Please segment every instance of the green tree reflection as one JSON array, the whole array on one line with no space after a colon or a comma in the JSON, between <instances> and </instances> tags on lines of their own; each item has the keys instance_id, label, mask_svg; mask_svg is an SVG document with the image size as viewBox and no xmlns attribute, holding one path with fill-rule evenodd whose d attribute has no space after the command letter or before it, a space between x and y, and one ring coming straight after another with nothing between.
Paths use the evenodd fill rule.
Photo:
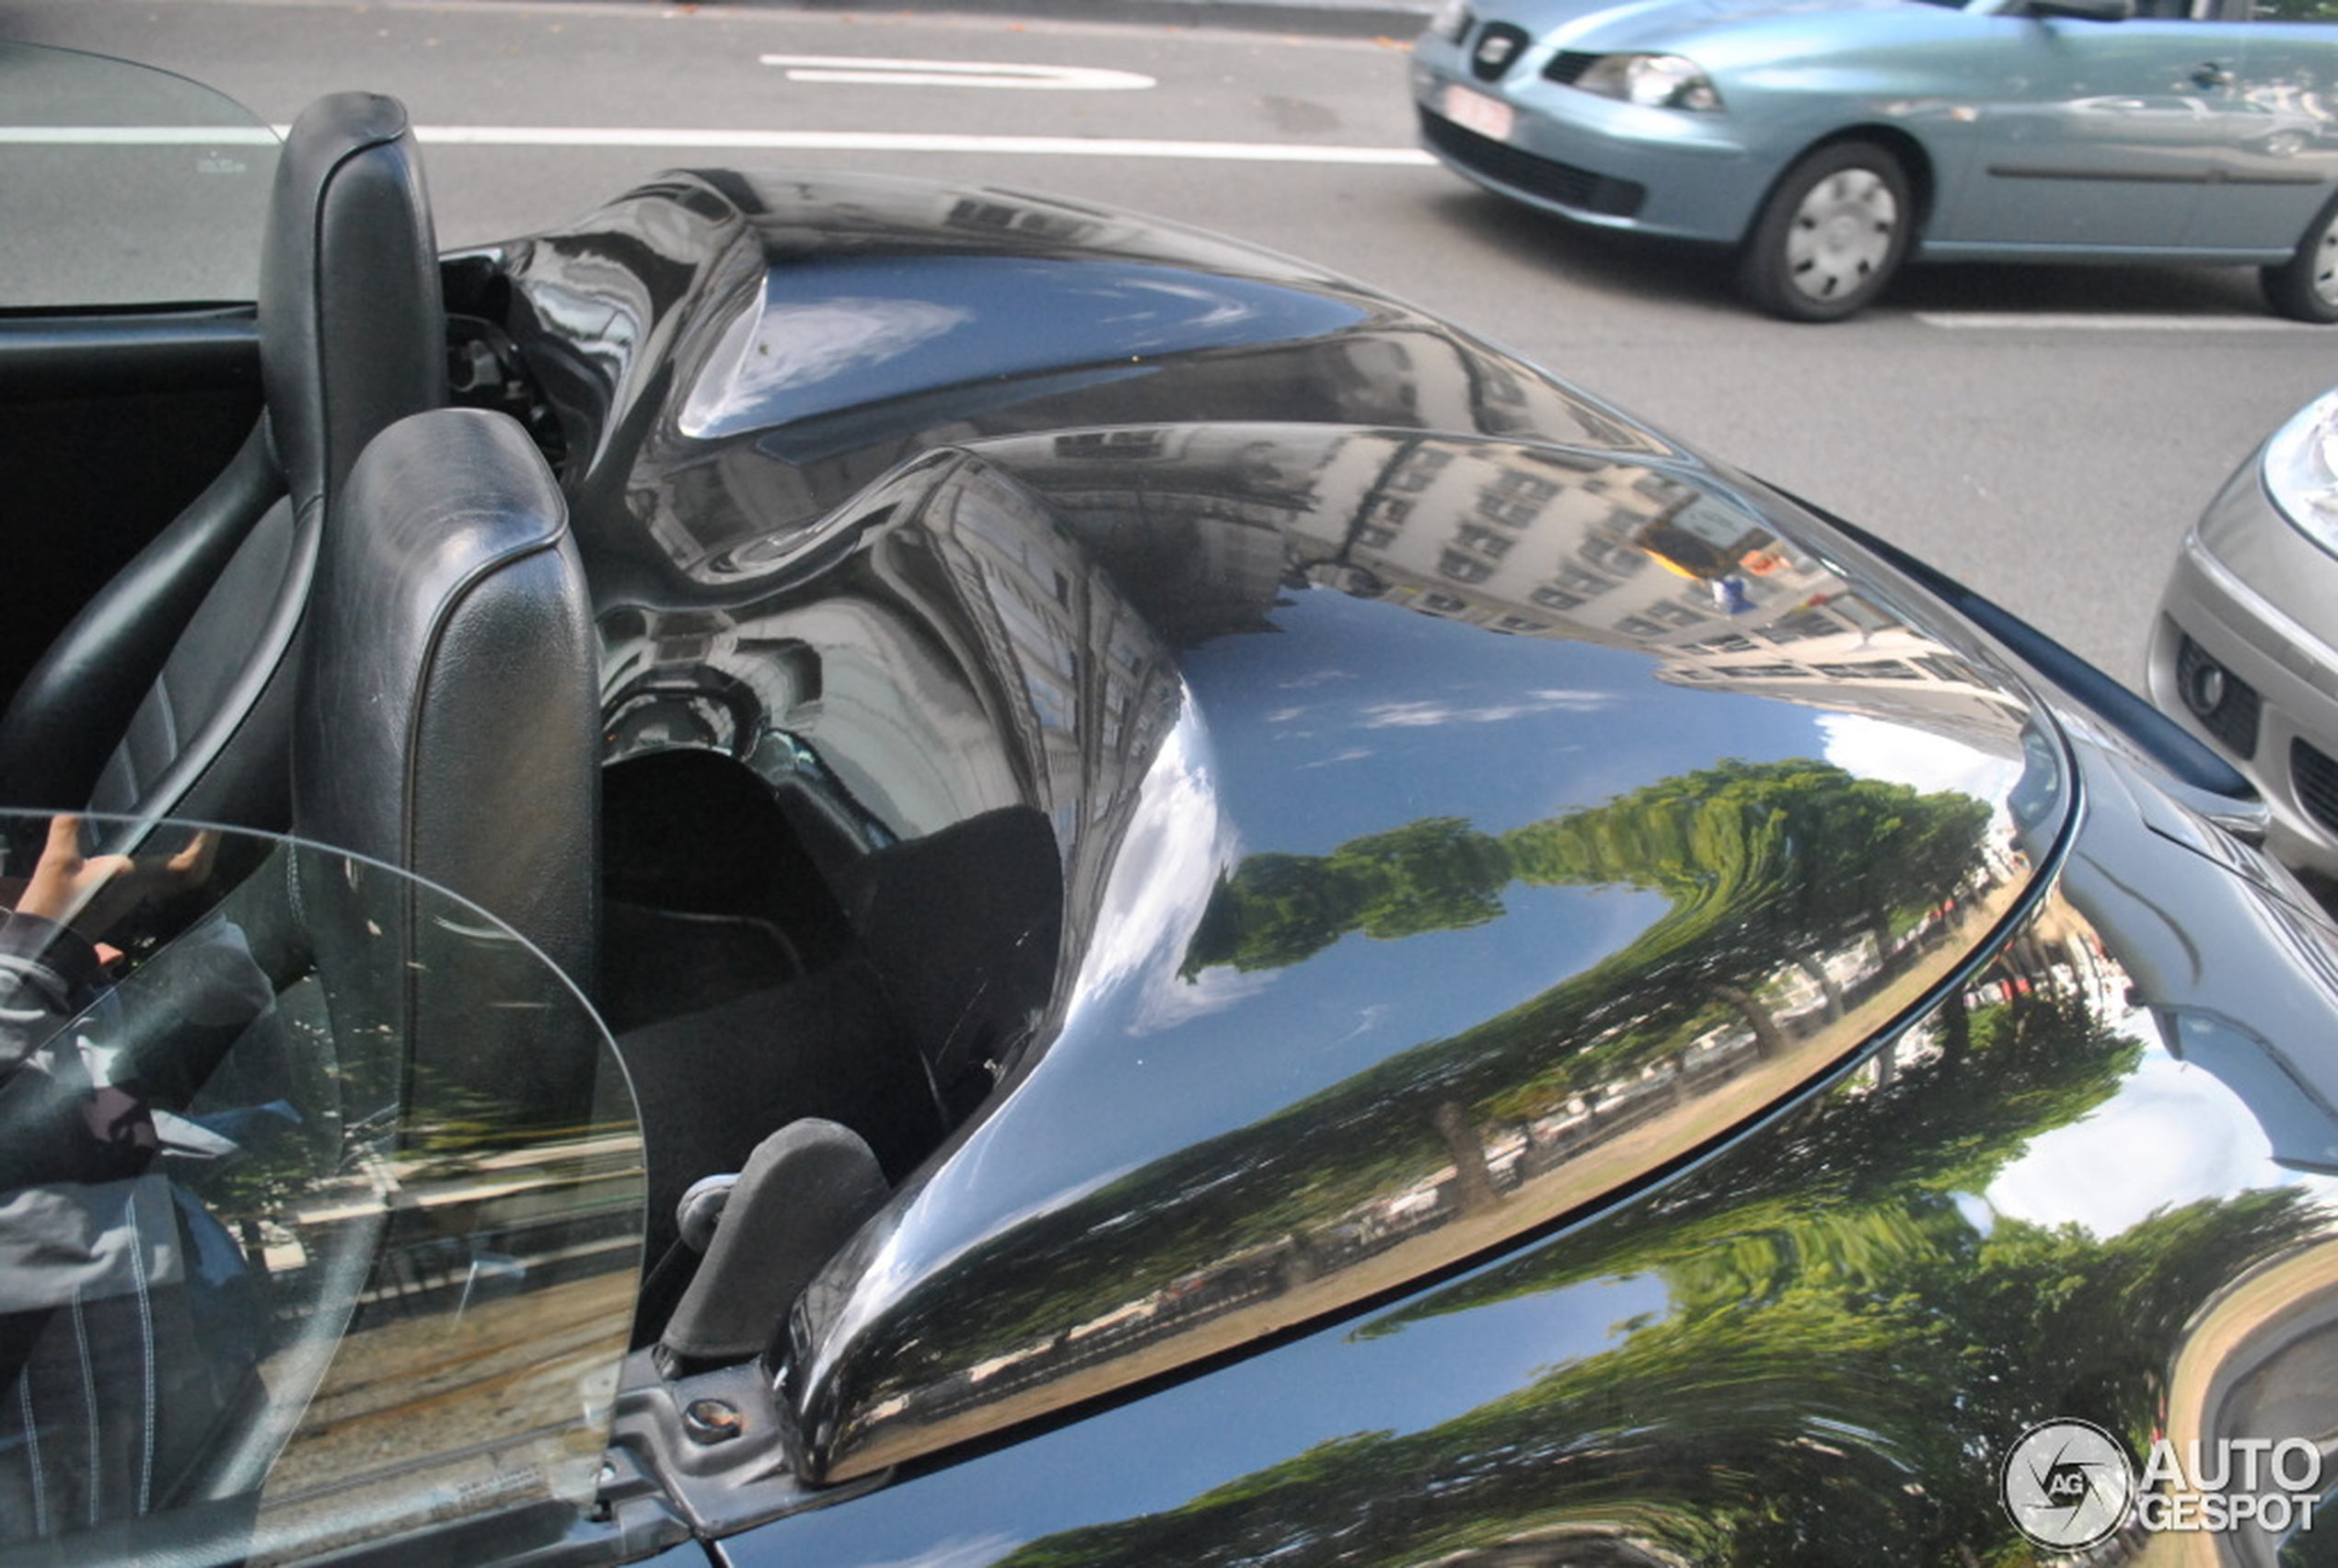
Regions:
<instances>
[{"instance_id":1,"label":"green tree reflection","mask_svg":"<svg viewBox=\"0 0 2338 1568\"><path fill-rule=\"evenodd\" d=\"M1325 857L1256 856L1221 888L1221 907L1196 940L1186 965L1296 963L1347 931L1418 933L1482 921L1510 881L1626 883L1664 892L1671 907L1622 949L1552 987L1456 1033L1406 1047L1256 1123L1182 1148L1050 1213L1031 1216L974 1251L985 1272L1013 1288L935 1293L907 1309L915 1350L888 1369L904 1390L977 1362L1044 1360L1033 1348L1128 1307L1131 1280L1178 1292L1175 1311L1190 1316L1231 1301L1263 1299L1362 1262L1406 1238L1389 1203L1417 1192L1439 1226L1500 1202L1487 1148L1498 1138L1518 1145L1530 1121L1565 1115L1572 1101L1615 1106L1651 1082L1639 1109L1650 1114L1696 1099L1683 1058L1699 1034L1742 1017L1753 1034L1781 1044L1787 1036L1762 997L1785 965L1819 960L1855 933L1903 932L1978 872L1990 812L1978 801L1863 781L1824 763L1721 764L1497 839L1443 817L1350 841ZM1863 842L1868 859L1906 864L1899 877L1834 868L1816 856ZM1869 957L1863 980L1875 990L1913 951L1903 945ZM1719 1122L1698 1132L1668 1132L1675 1157ZM1167 1308L1139 1307L1161 1332L1173 1332ZM1599 1135L1638 1123L1602 1111ZM1546 1147L1542 1170L1570 1158Z\"/></svg>"},{"instance_id":2,"label":"green tree reflection","mask_svg":"<svg viewBox=\"0 0 2338 1568\"><path fill-rule=\"evenodd\" d=\"M1492 836L1454 817L1437 817L1350 840L1320 858L1271 853L1250 856L1223 884L1190 949L1186 973L1221 963L1250 972L1298 963L1354 931L1385 940L1480 924L1499 915L1503 885L1624 885L1663 893L1704 937L1728 919L1756 929L1760 964L1774 964L1781 923L1813 944L1863 932L1888 941L1892 917L1939 900L1969 873L1989 808L1970 797L1856 777L1831 764L1801 759L1755 765L1733 760L1638 790L1609 802Z\"/></svg>"},{"instance_id":3,"label":"green tree reflection","mask_svg":"<svg viewBox=\"0 0 2338 1568\"><path fill-rule=\"evenodd\" d=\"M1666 994L1677 1004L1641 1020L1644 1032L1673 1031L1691 1014L1720 1004L1742 1018L1766 1052L1779 1040L1758 990L1784 961L1799 963L1835 997L1821 954L1859 936L1888 953L1897 927L1953 895L1974 869L1989 808L1977 799L1856 777L1831 764L1802 759L1755 765L1733 760L1649 786L1603 804L1491 836L1447 816L1348 841L1320 858L1266 853L1249 858L1221 884L1185 960L1187 975L1219 963L1251 972L1297 964L1354 932L1383 940L1478 925L1499 915L1504 885L1627 886L1663 894L1672 910L1635 944L1624 962L1643 995Z\"/></svg>"},{"instance_id":4,"label":"green tree reflection","mask_svg":"<svg viewBox=\"0 0 2338 1568\"><path fill-rule=\"evenodd\" d=\"M2231 1278L2325 1228L2325 1217L2287 1188L2164 1210L2112 1238L2002 1217L1983 1228L1958 1200L1990 1182L2038 1136L2077 1120L2113 1093L2141 1048L2102 1026L2076 997L2042 988L1975 1010L1965 1050L1932 1052L1880 1088L1839 1090L1782 1128L1672 1185L1624 1217L1553 1242L1359 1331L1401 1340L1408 1324L1505 1300L1636 1276L1661 1282L1666 1308L1615 1328L1610 1349L1557 1366L1514 1393L1422 1431L1357 1433L1153 1516L1049 1537L1009 1559L1020 1568L1155 1562L1418 1562L1534 1541L1547 1558L1519 1551L1493 1561L1722 1562L1786 1565L1886 1562L2014 1563L2031 1560L1996 1505L1995 1455L2015 1433L2050 1415L2083 1415L2124 1431L2139 1450L2158 1418L2159 1381L2193 1316Z\"/></svg>"}]
</instances>

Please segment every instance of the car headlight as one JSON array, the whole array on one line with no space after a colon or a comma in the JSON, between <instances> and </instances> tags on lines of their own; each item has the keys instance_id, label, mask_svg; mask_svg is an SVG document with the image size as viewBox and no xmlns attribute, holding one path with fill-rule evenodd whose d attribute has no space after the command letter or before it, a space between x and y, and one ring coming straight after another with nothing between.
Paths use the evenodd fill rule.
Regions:
<instances>
[{"instance_id":1,"label":"car headlight","mask_svg":"<svg viewBox=\"0 0 2338 1568\"><path fill-rule=\"evenodd\" d=\"M2309 404L2277 431L2267 442L2262 463L2264 486L2272 501L2291 523L2324 549L2338 555L2338 390Z\"/></svg>"},{"instance_id":2,"label":"car headlight","mask_svg":"<svg viewBox=\"0 0 2338 1568\"><path fill-rule=\"evenodd\" d=\"M1722 108L1720 97L1707 75L1695 63L1679 55L1620 53L1602 56L1590 64L1572 83L1578 88L1640 105L1717 112Z\"/></svg>"},{"instance_id":3,"label":"car headlight","mask_svg":"<svg viewBox=\"0 0 2338 1568\"><path fill-rule=\"evenodd\" d=\"M1450 42L1460 43L1467 33L1472 18L1469 0L1443 0L1429 21L1428 28L1429 31Z\"/></svg>"}]
</instances>

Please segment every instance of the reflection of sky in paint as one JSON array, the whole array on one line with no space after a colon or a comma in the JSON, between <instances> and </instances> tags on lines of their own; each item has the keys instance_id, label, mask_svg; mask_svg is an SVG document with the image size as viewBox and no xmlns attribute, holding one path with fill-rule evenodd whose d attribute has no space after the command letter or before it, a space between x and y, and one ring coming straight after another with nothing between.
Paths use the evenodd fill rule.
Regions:
<instances>
[{"instance_id":1,"label":"reflection of sky in paint","mask_svg":"<svg viewBox=\"0 0 2338 1568\"><path fill-rule=\"evenodd\" d=\"M967 1538L955 1537L909 1556L889 1558L880 1561L855 1558L861 1568L981 1568L1011 1553L1022 1542L1012 1537L993 1534Z\"/></svg>"},{"instance_id":2,"label":"reflection of sky in paint","mask_svg":"<svg viewBox=\"0 0 2338 1568\"><path fill-rule=\"evenodd\" d=\"M1240 1025L1213 1081L1273 1102L1305 1098L1400 1050L1465 1029L1510 1006L1530 1000L1625 946L1666 910L1661 895L1627 890L1510 886L1500 893L1503 915L1485 926L1390 941L1352 934L1308 962L1308 985L1281 988L1276 970L1244 973L1226 965L1181 977L1184 950L1223 868L1239 859L1227 843L1232 824L1217 811L1209 745L1200 725L1189 719L1172 731L1146 778L1138 809L1121 843L1080 977L1090 995L1135 983L1142 991L1116 1026L1132 1039L1199 1024L1214 1014L1239 1006ZM1258 1040L1278 1041L1280 1050L1260 1051Z\"/></svg>"},{"instance_id":3,"label":"reflection of sky in paint","mask_svg":"<svg viewBox=\"0 0 2338 1568\"><path fill-rule=\"evenodd\" d=\"M1223 763L1221 790L1251 852L1324 853L1346 839L1430 816L1461 816L1489 834L1507 831L1734 756L1754 762L1826 755L1831 738L1817 710L1753 697L1659 683L1656 660L1639 652L1541 638L1496 636L1481 628L1320 590L1301 594L1277 612L1274 655L1263 660L1248 637L1229 637L1183 652L1180 660L1204 707Z\"/></svg>"},{"instance_id":4,"label":"reflection of sky in paint","mask_svg":"<svg viewBox=\"0 0 2338 1568\"><path fill-rule=\"evenodd\" d=\"M1670 907L1663 896L1649 892L1512 886L1502 893L1503 917L1459 931L1433 931L1392 941L1352 933L1305 963L1306 985L1272 985L1276 973L1207 972L1211 985L1242 993L1238 1029L1227 1035L1226 1069L1241 1076L1250 1092L1300 1100L1411 1046L1454 1034L1541 995L1628 944ZM1261 1052L1261 1040L1278 1042L1278 1050Z\"/></svg>"},{"instance_id":5,"label":"reflection of sky in paint","mask_svg":"<svg viewBox=\"0 0 2338 1568\"><path fill-rule=\"evenodd\" d=\"M1140 784L1135 808L1115 848L1111 876L1096 912L1082 957L1079 981L1083 995L1110 990L1131 983L1149 984L1157 997L1163 988L1191 990L1165 978L1183 963L1185 949L1223 869L1233 860L1232 826L1217 809L1207 735L1189 704L1165 737ZM1159 1001L1160 1022L1212 1010L1233 998L1226 987L1212 987L1213 1003L1174 995Z\"/></svg>"},{"instance_id":6,"label":"reflection of sky in paint","mask_svg":"<svg viewBox=\"0 0 2338 1568\"><path fill-rule=\"evenodd\" d=\"M1817 726L1824 735L1823 756L1853 775L1903 784L1924 793L1950 791L1993 801L2002 799L2020 773L2020 759L1981 753L1943 736L1904 727L1861 714L1835 713L1818 716Z\"/></svg>"},{"instance_id":7,"label":"reflection of sky in paint","mask_svg":"<svg viewBox=\"0 0 2338 1568\"><path fill-rule=\"evenodd\" d=\"M976 1460L831 1508L811 1511L725 1544L744 1568L785 1562L791 1568L880 1563L909 1568L975 1568L1045 1535L1172 1508L1318 1444L1365 1434L1411 1434L1444 1425L1535 1382L1555 1368L1599 1355L1621 1343L1624 1322L1666 1310L1665 1289L1653 1276L1595 1279L1452 1314L1407 1320L1394 1332L1370 1338L1338 1326L1304 1337L1267 1357L1225 1368L1201 1381L1155 1391L1134 1409L1109 1411L1060 1431L1027 1439L997 1466ZM1227 1417L1243 1409L1272 1409L1274 1420L1247 1423ZM1000 1485L1009 1476L1046 1482L1024 1489Z\"/></svg>"},{"instance_id":8,"label":"reflection of sky in paint","mask_svg":"<svg viewBox=\"0 0 2338 1568\"><path fill-rule=\"evenodd\" d=\"M1069 367L1119 364L1165 352L1187 352L1279 338L1303 340L1355 327L1364 315L1356 305L1245 278L1201 273L1167 264L1005 255L875 254L798 260L771 271L758 306L732 322L687 397L679 423L686 433L703 440L849 407L869 408L946 387L983 387Z\"/></svg>"},{"instance_id":9,"label":"reflection of sky in paint","mask_svg":"<svg viewBox=\"0 0 2338 1568\"><path fill-rule=\"evenodd\" d=\"M760 315L744 314L730 328L704 375L693 388L678 422L686 434L703 439L729 432L769 408L768 399L789 391L823 385L848 374L863 374L911 354L966 323L969 311L923 301L839 296L816 301L769 306Z\"/></svg>"},{"instance_id":10,"label":"reflection of sky in paint","mask_svg":"<svg viewBox=\"0 0 2338 1568\"><path fill-rule=\"evenodd\" d=\"M1982 1195L1995 1214L2043 1226L2078 1225L2099 1240L2112 1239L2156 1212L2206 1199L2228 1199L2246 1191L2295 1184L2301 1177L2274 1162L2268 1135L2244 1101L2218 1078L2153 1045L2114 1099L2069 1125L2034 1138L2021 1157L2005 1168ZM2338 1194L2338 1182L2306 1177L2308 1188L2326 1199ZM2154 1041L2149 1015L2138 1013L2129 1020L2129 1031Z\"/></svg>"},{"instance_id":11,"label":"reflection of sky in paint","mask_svg":"<svg viewBox=\"0 0 2338 1568\"><path fill-rule=\"evenodd\" d=\"M1455 1035L1546 991L1628 943L1668 907L1663 897L1636 891L1511 887L1502 894L1506 917L1478 928L1383 941L1356 933L1293 969L1244 974L1227 968L1206 971L1193 982L1171 976L1128 986L1076 1012L1048 1055L1048 1066L1001 1108L991 1131L1010 1147L1016 1137L1046 1139L1049 1158L985 1173L992 1203L1038 1202L1057 1189L1066 1170L1122 1170L1241 1127L1338 1085L1403 1052Z\"/></svg>"},{"instance_id":12,"label":"reflection of sky in paint","mask_svg":"<svg viewBox=\"0 0 2338 1568\"><path fill-rule=\"evenodd\" d=\"M2018 766L1917 732L1748 695L1683 688L1653 680L1654 661L1640 652L1487 631L1319 589L1281 605L1273 633L1228 636L1181 654L1196 708L1155 763L1125 850L1135 859L1114 880L1082 972L1082 998L1042 1074L1008 1113L1033 1136L1043 1124L1062 1168L1126 1169L1320 1093L1403 1052L1452 1037L1542 995L1626 948L1669 908L1661 894L1629 888L1505 886L1501 917L1478 926L1385 940L1353 932L1296 966L1245 974L1224 966L1186 979L1175 973L1218 872L1257 852L1324 854L1350 838L1448 814L1498 834L1734 757L1755 762L1835 755L1848 767L1935 788L1981 780L2003 790Z\"/></svg>"}]
</instances>

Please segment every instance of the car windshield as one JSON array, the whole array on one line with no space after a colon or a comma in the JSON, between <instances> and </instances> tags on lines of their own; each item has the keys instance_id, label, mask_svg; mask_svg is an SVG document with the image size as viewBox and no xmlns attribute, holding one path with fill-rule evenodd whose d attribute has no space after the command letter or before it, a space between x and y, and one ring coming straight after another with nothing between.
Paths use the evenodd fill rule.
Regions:
<instances>
[{"instance_id":1,"label":"car windshield","mask_svg":"<svg viewBox=\"0 0 2338 1568\"><path fill-rule=\"evenodd\" d=\"M122 306L248 302L256 296L259 247L277 153L277 135L241 107L208 87L161 71L73 52L0 42L0 188L7 191L9 223L0 226L0 311L78 306Z\"/></svg>"},{"instance_id":2,"label":"car windshield","mask_svg":"<svg viewBox=\"0 0 2338 1568\"><path fill-rule=\"evenodd\" d=\"M308 844L212 829L0 813L0 1558L42 1540L75 1560L161 1559L193 1564L304 1556L493 1515L498 1541L516 1550L558 1539L593 1499L639 1277L643 1211L639 1124L606 1032L566 979L524 941L474 906L393 870Z\"/></svg>"}]
</instances>

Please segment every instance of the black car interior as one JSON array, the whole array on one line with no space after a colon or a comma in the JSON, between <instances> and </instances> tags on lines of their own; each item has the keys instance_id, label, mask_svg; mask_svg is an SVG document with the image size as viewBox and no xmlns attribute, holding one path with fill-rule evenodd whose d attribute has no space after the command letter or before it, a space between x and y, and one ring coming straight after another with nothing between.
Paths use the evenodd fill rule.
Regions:
<instances>
[{"instance_id":1,"label":"black car interior","mask_svg":"<svg viewBox=\"0 0 2338 1568\"><path fill-rule=\"evenodd\" d=\"M635 1336L680 1371L748 1357L771 1344L794 1294L880 1200L984 1101L1051 992L1064 919L1062 863L1048 818L1033 806L1004 806L905 842L848 843L735 757L695 748L637 755L606 767L594 604L546 450L549 424L449 402L513 406L508 352L482 381L474 329L449 351L448 294L469 310L496 291L477 256L439 264L413 133L396 100L353 92L319 100L293 126L273 189L256 318L261 410L232 459L85 605L17 682L0 730L0 799L277 829L383 860L472 899L522 933L581 986L614 1029L644 1118L650 1202L647 1281ZM540 1095L505 1109L522 1124L550 1125L584 1111L562 1097L590 1078L590 1043L521 1026L481 1031L460 985L434 979L427 923L403 933L405 972L364 974L328 952L341 895L328 881L298 889L318 928L317 965L373 994L361 1012L401 1020L428 1067L456 1086L511 1082L515 1052ZM156 317L148 352L114 356L121 320L64 321L54 363L80 363L113 393L194 385L188 406L205 408L166 469L209 462L224 420L241 412L235 318ZM84 478L42 499L58 529L131 491ZM26 331L0 340L0 363L20 364ZM33 574L61 596L75 594L71 574Z\"/></svg>"},{"instance_id":2,"label":"black car interior","mask_svg":"<svg viewBox=\"0 0 2338 1568\"><path fill-rule=\"evenodd\" d=\"M444 409L400 421L369 445L350 480L317 573L292 750L294 827L299 836L402 867L492 910L589 991L601 967L600 715L590 601L556 482L521 425L489 410ZM619 1045L642 1105L652 1198L642 1339L665 1337L678 1366L747 1358L766 1348L793 1295L890 1189L872 1140L897 1174L929 1150L944 1131L928 1078L950 1056L921 1052L919 1013L947 999L908 977L954 940L899 911L946 908L932 897L884 891L908 876L946 897L978 837L1031 830L1019 813L891 850L869 873L872 920L865 942L829 941L830 962L708 1006L670 988L666 1019L621 1031ZM338 886L341 872L312 856L301 861L301 901L318 929L317 963L365 1017L401 1020L422 1075L450 1091L492 1091L515 1127L573 1125L590 1107L563 1098L592 1080L591 1043L511 1011L509 998L550 972L522 963L488 975L423 920L397 934L406 962L368 967L335 959L365 949L367 933L339 930L370 905ZM951 1021L926 1028L969 1049L980 1036ZM678 1217L692 1189L707 1220L685 1234ZM481 995L503 998L497 1028L480 1028ZM639 975L627 982L635 1008L650 1008ZM545 1020L576 1016L548 1004Z\"/></svg>"},{"instance_id":3,"label":"black car interior","mask_svg":"<svg viewBox=\"0 0 2338 1568\"><path fill-rule=\"evenodd\" d=\"M406 870L493 913L576 983L612 1031L641 1114L646 1191L642 1278L621 1399L673 1425L657 1400L780 1352L792 1306L893 1193L989 1105L1055 1001L1067 943L1066 803L1027 773L946 797L953 809L860 819L818 798L820 780L775 781L735 745L618 746L603 696L604 622L628 606L623 565L579 552L569 508L592 527L625 498L562 490L561 440L597 435L589 421L531 420L525 365L491 330L504 303L489 257L438 261L412 132L394 101L346 94L314 106L295 126L277 180L256 320L264 408L234 460L79 615L19 685L0 732L0 799L274 827ZM332 857L287 856L317 986L353 997L345 1016L394 1021L419 1078L498 1094L497 1117L517 1134L583 1124L597 1043L563 1025L574 1009L511 1007L552 970L523 963L486 975L412 908L391 936L406 961L384 965L375 897L351 897ZM1017 671L972 642L966 666L1013 690ZM197 377L233 409L231 352ZM904 490L904 536L926 495ZM450 1251L493 1245L449 1233Z\"/></svg>"}]
</instances>

